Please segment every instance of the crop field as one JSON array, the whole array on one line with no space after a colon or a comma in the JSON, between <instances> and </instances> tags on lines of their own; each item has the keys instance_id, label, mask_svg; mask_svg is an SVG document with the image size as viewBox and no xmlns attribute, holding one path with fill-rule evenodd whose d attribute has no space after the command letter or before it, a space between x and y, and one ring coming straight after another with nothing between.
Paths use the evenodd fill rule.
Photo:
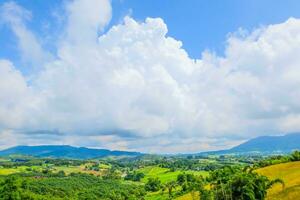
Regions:
<instances>
[{"instance_id":1,"label":"crop field","mask_svg":"<svg viewBox=\"0 0 300 200\"><path fill-rule=\"evenodd\" d=\"M92 170L88 169L85 167L91 165L88 163L83 165L77 166L55 166L51 165L35 166L29 166L31 167L25 166L21 166L10 168L5 168L0 166L0 175L8 175L18 173L24 173L32 171L42 172L45 169L47 169L55 173L60 172L58 171L63 171L68 175L72 173L80 173L78 172L96 175L101 175L103 171L104 171L110 168L109 167L108 165L101 164L99 165L100 169L99 171Z\"/></svg>"},{"instance_id":2,"label":"crop field","mask_svg":"<svg viewBox=\"0 0 300 200\"><path fill-rule=\"evenodd\" d=\"M257 172L261 174L266 176L271 179L279 178L283 180L285 183L285 188L283 191L281 185L275 185L268 191L268 195L267 199L293 200L300 199L300 161L297 162L292 162L274 165L262 168L257 170Z\"/></svg>"}]
</instances>

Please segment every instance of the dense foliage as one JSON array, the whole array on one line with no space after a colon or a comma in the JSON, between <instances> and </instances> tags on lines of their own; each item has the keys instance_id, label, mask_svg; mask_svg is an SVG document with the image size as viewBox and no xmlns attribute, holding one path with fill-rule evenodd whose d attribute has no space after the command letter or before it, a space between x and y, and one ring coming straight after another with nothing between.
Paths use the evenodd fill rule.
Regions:
<instances>
[{"instance_id":1,"label":"dense foliage","mask_svg":"<svg viewBox=\"0 0 300 200\"><path fill-rule=\"evenodd\" d=\"M280 183L284 185L283 181L278 179L274 180L270 180L266 177L259 174L253 171L253 169L247 167L243 169L231 167L224 167L226 168L212 172L210 177L211 189L211 193L214 199L223 200L261 200L265 199L268 190L272 185L276 183Z\"/></svg>"},{"instance_id":2,"label":"dense foliage","mask_svg":"<svg viewBox=\"0 0 300 200\"><path fill-rule=\"evenodd\" d=\"M42 176L26 177L13 175L5 177L0 186L0 199L6 200L31 199L82 199L125 200L129 200L142 199L145 194L143 187L131 184L127 184L114 180L104 180L95 176L86 174L73 174L63 177L50 177Z\"/></svg>"},{"instance_id":3,"label":"dense foliage","mask_svg":"<svg viewBox=\"0 0 300 200\"><path fill-rule=\"evenodd\" d=\"M289 162L300 161L300 151L295 151L290 155L278 155L269 157L265 159L261 160L253 165L257 168L264 167L277 164Z\"/></svg>"}]
</instances>

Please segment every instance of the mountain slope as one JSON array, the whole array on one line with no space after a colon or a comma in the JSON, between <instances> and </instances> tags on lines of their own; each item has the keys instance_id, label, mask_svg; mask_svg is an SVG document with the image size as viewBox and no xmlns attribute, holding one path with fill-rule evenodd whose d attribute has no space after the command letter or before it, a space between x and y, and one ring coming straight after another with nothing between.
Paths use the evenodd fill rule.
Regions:
<instances>
[{"instance_id":1,"label":"mountain slope","mask_svg":"<svg viewBox=\"0 0 300 200\"><path fill-rule=\"evenodd\" d=\"M234 154L264 154L285 153L289 153L295 150L300 150L300 133L293 133L282 136L263 136L252 139L230 149L216 151L202 152L196 155L213 155Z\"/></svg>"},{"instance_id":2,"label":"mountain slope","mask_svg":"<svg viewBox=\"0 0 300 200\"><path fill-rule=\"evenodd\" d=\"M284 152L290 152L297 149L300 149L300 133L292 133L294 134L289 134L282 136L264 136L255 138L248 141L230 149L229 151L232 152Z\"/></svg>"},{"instance_id":3,"label":"mountain slope","mask_svg":"<svg viewBox=\"0 0 300 200\"><path fill-rule=\"evenodd\" d=\"M112 151L105 149L93 149L82 147L76 147L65 145L45 145L41 146L18 146L14 147L1 151L0 152L0 156L4 156L16 154L33 156L40 157L45 157L64 158L85 159L98 158L110 156L135 156L142 155L142 154L137 152L117 151Z\"/></svg>"}]
</instances>

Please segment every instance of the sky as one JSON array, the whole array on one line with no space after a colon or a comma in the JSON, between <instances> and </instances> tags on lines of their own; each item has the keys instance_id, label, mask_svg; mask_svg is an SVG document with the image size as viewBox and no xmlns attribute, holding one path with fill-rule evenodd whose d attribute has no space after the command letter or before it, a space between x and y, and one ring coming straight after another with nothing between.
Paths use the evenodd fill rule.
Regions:
<instances>
[{"instance_id":1,"label":"sky","mask_svg":"<svg viewBox=\"0 0 300 200\"><path fill-rule=\"evenodd\" d=\"M263 135L279 135L300 131L300 38L300 2L295 0L284 1L258 0L247 1L229 0L222 1L142 0L59 0L45 1L23 0L9 1L1 0L0 7L0 149L18 145L60 144L155 153L177 153L196 152L229 148L246 140Z\"/></svg>"}]
</instances>

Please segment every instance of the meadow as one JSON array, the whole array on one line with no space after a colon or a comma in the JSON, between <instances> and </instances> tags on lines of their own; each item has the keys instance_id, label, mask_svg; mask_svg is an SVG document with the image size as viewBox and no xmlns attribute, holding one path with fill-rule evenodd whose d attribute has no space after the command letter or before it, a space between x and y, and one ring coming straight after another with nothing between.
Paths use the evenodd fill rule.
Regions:
<instances>
[{"instance_id":1,"label":"meadow","mask_svg":"<svg viewBox=\"0 0 300 200\"><path fill-rule=\"evenodd\" d=\"M283 180L285 184L284 190L283 190L281 185L275 185L270 189L268 191L267 199L271 200L275 199L286 200L293 200L300 199L300 161L296 161L298 162L291 162L279 164L274 165L262 168L257 170L257 172L268 177L268 178L273 179L279 178Z\"/></svg>"},{"instance_id":2,"label":"meadow","mask_svg":"<svg viewBox=\"0 0 300 200\"><path fill-rule=\"evenodd\" d=\"M186 173L193 174L197 176L201 176L206 177L208 176L208 172L206 171L198 171L186 170L182 170L170 171L170 169L157 166L149 166L136 170L139 172L141 172L145 174L145 176L142 180L142 182L146 183L149 178L158 178L162 183L166 183L172 181L176 181L178 175L182 173Z\"/></svg>"}]
</instances>

